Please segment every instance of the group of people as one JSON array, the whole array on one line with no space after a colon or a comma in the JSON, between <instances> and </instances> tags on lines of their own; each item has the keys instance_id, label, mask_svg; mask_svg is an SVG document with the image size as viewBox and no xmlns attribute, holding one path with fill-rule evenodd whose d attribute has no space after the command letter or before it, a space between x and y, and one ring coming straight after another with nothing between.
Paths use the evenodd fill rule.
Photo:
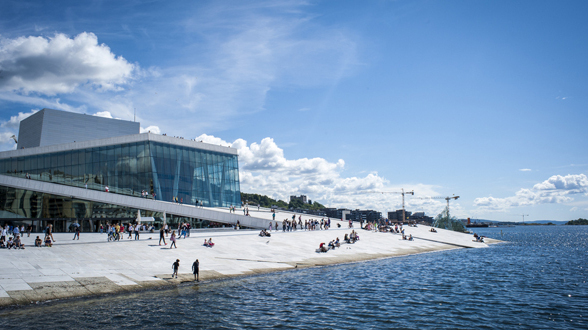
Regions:
<instances>
[{"instance_id":1,"label":"group of people","mask_svg":"<svg viewBox=\"0 0 588 330\"><path fill-rule=\"evenodd\" d=\"M405 240L413 241L413 238L411 233L408 237L404 234L404 231L402 231L402 239Z\"/></svg>"},{"instance_id":2,"label":"group of people","mask_svg":"<svg viewBox=\"0 0 588 330\"><path fill-rule=\"evenodd\" d=\"M261 237L271 237L271 235L266 229L262 229L259 235Z\"/></svg>"},{"instance_id":3,"label":"group of people","mask_svg":"<svg viewBox=\"0 0 588 330\"><path fill-rule=\"evenodd\" d=\"M327 244L323 243L320 243L319 248L318 250L317 248L317 252L327 252L332 249L338 248L342 245L340 241L338 236L336 239L331 241ZM348 243L350 243L348 234L345 234L345 236L344 240ZM352 231L352 235L354 235L355 231Z\"/></svg>"},{"instance_id":4,"label":"group of people","mask_svg":"<svg viewBox=\"0 0 588 330\"><path fill-rule=\"evenodd\" d=\"M185 239L190 236L191 224L186 222L186 223L178 223L177 235L175 230L171 230L169 225L167 223L160 228L160 233L159 244L160 246L163 240L164 245L168 245L165 239L171 231L170 242L171 240L170 248L177 248L176 241L183 237Z\"/></svg>"},{"instance_id":5,"label":"group of people","mask_svg":"<svg viewBox=\"0 0 588 330\"><path fill-rule=\"evenodd\" d=\"M25 232L27 233L27 237L29 237L32 230L32 225L30 225L25 229L24 225L20 226L15 226L5 225L0 227L0 248L17 249L25 249L25 245L22 241ZM52 234L53 228L52 224L49 224L44 231L45 233L45 246L51 247L55 240ZM35 241L35 246L42 247L43 242L38 235Z\"/></svg>"},{"instance_id":6,"label":"group of people","mask_svg":"<svg viewBox=\"0 0 588 330\"><path fill-rule=\"evenodd\" d=\"M330 228L331 224L331 219L320 219L322 220L314 219L304 220L304 224L302 221L301 216L298 217L298 221L297 222L294 214L292 219L284 219L282 222L282 231L285 232L295 231L299 229L304 230L312 231L320 229L321 230L326 230ZM268 228L269 231L273 230L277 231L279 230L279 226L278 222L274 222L270 221Z\"/></svg>"},{"instance_id":7,"label":"group of people","mask_svg":"<svg viewBox=\"0 0 588 330\"><path fill-rule=\"evenodd\" d=\"M21 249L25 249L25 245L21 242L21 240L20 236L16 236L16 238L10 237L9 236L8 241L5 242L4 237L0 238L0 248L5 248L12 249L10 248Z\"/></svg>"},{"instance_id":8,"label":"group of people","mask_svg":"<svg viewBox=\"0 0 588 330\"><path fill-rule=\"evenodd\" d=\"M198 282L199 282L199 261L197 258L192 265L192 272L194 276L194 280ZM176 259L176 260L172 265L172 271L173 269L172 275L173 279L175 275L176 280L178 278L178 274L180 265L180 259Z\"/></svg>"},{"instance_id":9,"label":"group of people","mask_svg":"<svg viewBox=\"0 0 588 330\"><path fill-rule=\"evenodd\" d=\"M208 242L205 238L204 240L204 244L203 244L204 246L212 248L215 244L216 243L213 243L211 238L209 238Z\"/></svg>"},{"instance_id":10,"label":"group of people","mask_svg":"<svg viewBox=\"0 0 588 330\"><path fill-rule=\"evenodd\" d=\"M345 234L344 239L345 242L349 244L353 244L357 241L359 240L359 235L353 229L350 235Z\"/></svg>"},{"instance_id":11,"label":"group of people","mask_svg":"<svg viewBox=\"0 0 588 330\"><path fill-rule=\"evenodd\" d=\"M120 241L121 238L124 238L124 232L128 233L127 239L131 239L138 240L140 239L140 231L145 228L140 224L127 223L126 225L117 223L113 225L107 222L107 232L108 234L107 239L110 243L110 241ZM102 225L100 231L103 231Z\"/></svg>"},{"instance_id":12,"label":"group of people","mask_svg":"<svg viewBox=\"0 0 588 330\"><path fill-rule=\"evenodd\" d=\"M144 190L142 190L141 193L141 197L145 198L149 198L150 196L149 192ZM151 195L152 199L155 199L155 194L154 191Z\"/></svg>"}]
</instances>

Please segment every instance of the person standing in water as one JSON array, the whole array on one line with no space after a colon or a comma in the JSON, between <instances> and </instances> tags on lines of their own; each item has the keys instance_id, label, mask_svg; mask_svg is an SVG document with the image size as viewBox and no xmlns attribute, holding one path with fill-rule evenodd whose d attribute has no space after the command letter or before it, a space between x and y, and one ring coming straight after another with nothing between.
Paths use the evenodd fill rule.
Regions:
<instances>
[{"instance_id":1,"label":"person standing in water","mask_svg":"<svg viewBox=\"0 0 588 330\"><path fill-rule=\"evenodd\" d=\"M180 260L178 258L172 265L173 272L172 274L172 278L173 278L175 274L176 279L178 276L178 272Z\"/></svg>"},{"instance_id":2,"label":"person standing in water","mask_svg":"<svg viewBox=\"0 0 588 330\"><path fill-rule=\"evenodd\" d=\"M194 275L195 281L199 282L199 261L200 260L196 259L192 266L192 270Z\"/></svg>"}]
</instances>

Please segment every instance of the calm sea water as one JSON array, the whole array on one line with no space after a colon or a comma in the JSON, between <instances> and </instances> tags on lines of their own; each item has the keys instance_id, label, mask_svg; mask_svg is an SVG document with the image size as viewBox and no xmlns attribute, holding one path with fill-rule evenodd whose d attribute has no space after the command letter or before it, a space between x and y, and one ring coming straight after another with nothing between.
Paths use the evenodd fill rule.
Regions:
<instances>
[{"instance_id":1,"label":"calm sea water","mask_svg":"<svg viewBox=\"0 0 588 330\"><path fill-rule=\"evenodd\" d=\"M297 270L183 287L171 290L146 292L120 296L60 302L0 311L0 326L5 327L54 329L59 328L202 328L359 329L374 328L497 329L588 329L588 226L539 226L533 227L493 228L477 230L480 234L509 241L486 249L463 249L327 267Z\"/></svg>"}]
</instances>

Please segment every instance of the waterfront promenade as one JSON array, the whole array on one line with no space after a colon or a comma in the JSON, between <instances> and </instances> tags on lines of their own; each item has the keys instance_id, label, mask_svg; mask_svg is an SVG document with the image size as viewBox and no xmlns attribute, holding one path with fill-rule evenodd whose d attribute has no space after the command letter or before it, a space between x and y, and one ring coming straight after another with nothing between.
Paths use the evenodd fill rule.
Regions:
<instances>
[{"instance_id":1,"label":"waterfront promenade","mask_svg":"<svg viewBox=\"0 0 588 330\"><path fill-rule=\"evenodd\" d=\"M305 267L311 267L467 247L481 248L488 244L472 242L472 235L437 229L438 233L431 233L428 226L404 227L407 235L415 237L414 241L403 241L400 234L379 233L353 228L360 234L360 240L354 244L342 244L340 248L324 253L315 252L321 242L326 243L351 232L346 223L341 222L342 227L338 229L334 220L332 229L327 230L305 231L301 230L290 232L272 231L272 237L258 237L259 230L236 230L228 229L212 231L192 230L191 237L177 240L178 249L169 249L169 236L166 245L158 245L159 233L142 233L138 241L127 239L127 235L119 242L107 242L107 234L81 233L80 240L73 241L73 233L54 233L56 243L51 247L34 247L34 239L38 235L43 239L43 234L33 234L23 239L26 250L0 249L0 306L30 303L65 298L133 291L165 286L175 286L183 282L192 281L191 264L196 259L200 260L200 282L228 277L254 274ZM172 263L180 258L179 279L171 279ZM202 246L205 238L212 238L215 245L212 249ZM497 242L487 239L487 243Z\"/></svg>"}]
</instances>

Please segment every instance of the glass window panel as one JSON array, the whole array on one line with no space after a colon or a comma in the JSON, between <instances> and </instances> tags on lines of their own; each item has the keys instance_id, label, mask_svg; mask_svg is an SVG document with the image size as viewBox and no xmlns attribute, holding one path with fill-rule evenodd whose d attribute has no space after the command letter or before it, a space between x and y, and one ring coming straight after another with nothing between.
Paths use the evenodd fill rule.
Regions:
<instances>
[{"instance_id":1,"label":"glass window panel","mask_svg":"<svg viewBox=\"0 0 588 330\"><path fill-rule=\"evenodd\" d=\"M17 160L17 172L24 171L24 157L18 157Z\"/></svg>"},{"instance_id":2,"label":"glass window panel","mask_svg":"<svg viewBox=\"0 0 588 330\"><path fill-rule=\"evenodd\" d=\"M134 158L138 157L137 156L137 145L135 144L131 144L129 148L129 157Z\"/></svg>"},{"instance_id":3,"label":"glass window panel","mask_svg":"<svg viewBox=\"0 0 588 330\"><path fill-rule=\"evenodd\" d=\"M70 168L70 175L73 177L77 177L79 174L79 166L77 165L72 165Z\"/></svg>"},{"instance_id":4,"label":"glass window panel","mask_svg":"<svg viewBox=\"0 0 588 330\"><path fill-rule=\"evenodd\" d=\"M134 174L138 173L138 162L136 158L132 157L131 156L128 160L128 169L129 173L134 175Z\"/></svg>"},{"instance_id":5,"label":"glass window panel","mask_svg":"<svg viewBox=\"0 0 588 330\"><path fill-rule=\"evenodd\" d=\"M145 157L145 144L139 143L136 148L137 148L137 157Z\"/></svg>"},{"instance_id":6,"label":"glass window panel","mask_svg":"<svg viewBox=\"0 0 588 330\"><path fill-rule=\"evenodd\" d=\"M127 144L121 146L121 156L124 157L129 157L129 145Z\"/></svg>"},{"instance_id":7,"label":"glass window panel","mask_svg":"<svg viewBox=\"0 0 588 330\"><path fill-rule=\"evenodd\" d=\"M115 150L113 146L109 146L107 149L107 160L110 161L114 161L115 159Z\"/></svg>"},{"instance_id":8,"label":"glass window panel","mask_svg":"<svg viewBox=\"0 0 588 330\"><path fill-rule=\"evenodd\" d=\"M43 160L43 168L47 170L51 168L51 156L49 154L45 154L41 156Z\"/></svg>"},{"instance_id":9,"label":"glass window panel","mask_svg":"<svg viewBox=\"0 0 588 330\"><path fill-rule=\"evenodd\" d=\"M95 175L101 174L100 173L100 164L98 163L93 163L92 167L92 171L91 173Z\"/></svg>"},{"instance_id":10,"label":"glass window panel","mask_svg":"<svg viewBox=\"0 0 588 330\"><path fill-rule=\"evenodd\" d=\"M79 163L79 150L75 150L71 152L71 165L78 165Z\"/></svg>"},{"instance_id":11,"label":"glass window panel","mask_svg":"<svg viewBox=\"0 0 588 330\"><path fill-rule=\"evenodd\" d=\"M85 164L86 161L85 160L86 152L83 150L82 150L78 152L78 164Z\"/></svg>"},{"instance_id":12,"label":"glass window panel","mask_svg":"<svg viewBox=\"0 0 588 330\"><path fill-rule=\"evenodd\" d=\"M101 147L100 146L99 151L100 156L98 162L103 163L107 161L108 160L107 153L107 147ZM95 160L94 160L95 162L97 161Z\"/></svg>"},{"instance_id":13,"label":"glass window panel","mask_svg":"<svg viewBox=\"0 0 588 330\"><path fill-rule=\"evenodd\" d=\"M85 154L85 162L88 163L92 163L93 161L93 153L92 149L86 149Z\"/></svg>"},{"instance_id":14,"label":"glass window panel","mask_svg":"<svg viewBox=\"0 0 588 330\"><path fill-rule=\"evenodd\" d=\"M31 157L26 157L24 160L23 170L28 172L29 171L31 170Z\"/></svg>"},{"instance_id":15,"label":"glass window panel","mask_svg":"<svg viewBox=\"0 0 588 330\"><path fill-rule=\"evenodd\" d=\"M62 152L56 154L57 158L57 166L59 167L63 167L64 165L65 160L64 153Z\"/></svg>"},{"instance_id":16,"label":"glass window panel","mask_svg":"<svg viewBox=\"0 0 588 330\"><path fill-rule=\"evenodd\" d=\"M157 147L158 155L156 156L161 157L162 157L166 159L169 159L170 155L169 150L169 146L167 145L163 146L159 145Z\"/></svg>"},{"instance_id":17,"label":"glass window panel","mask_svg":"<svg viewBox=\"0 0 588 330\"><path fill-rule=\"evenodd\" d=\"M64 181L64 168L62 167L57 167L53 172L53 181L59 183L63 183Z\"/></svg>"},{"instance_id":18,"label":"glass window panel","mask_svg":"<svg viewBox=\"0 0 588 330\"><path fill-rule=\"evenodd\" d=\"M43 168L43 156L41 155L36 155L34 159L34 165L35 169L39 169Z\"/></svg>"},{"instance_id":19,"label":"glass window panel","mask_svg":"<svg viewBox=\"0 0 588 330\"><path fill-rule=\"evenodd\" d=\"M64 161L63 165L66 166L71 166L72 162L72 152L70 151L68 151L63 153L63 157Z\"/></svg>"}]
</instances>

